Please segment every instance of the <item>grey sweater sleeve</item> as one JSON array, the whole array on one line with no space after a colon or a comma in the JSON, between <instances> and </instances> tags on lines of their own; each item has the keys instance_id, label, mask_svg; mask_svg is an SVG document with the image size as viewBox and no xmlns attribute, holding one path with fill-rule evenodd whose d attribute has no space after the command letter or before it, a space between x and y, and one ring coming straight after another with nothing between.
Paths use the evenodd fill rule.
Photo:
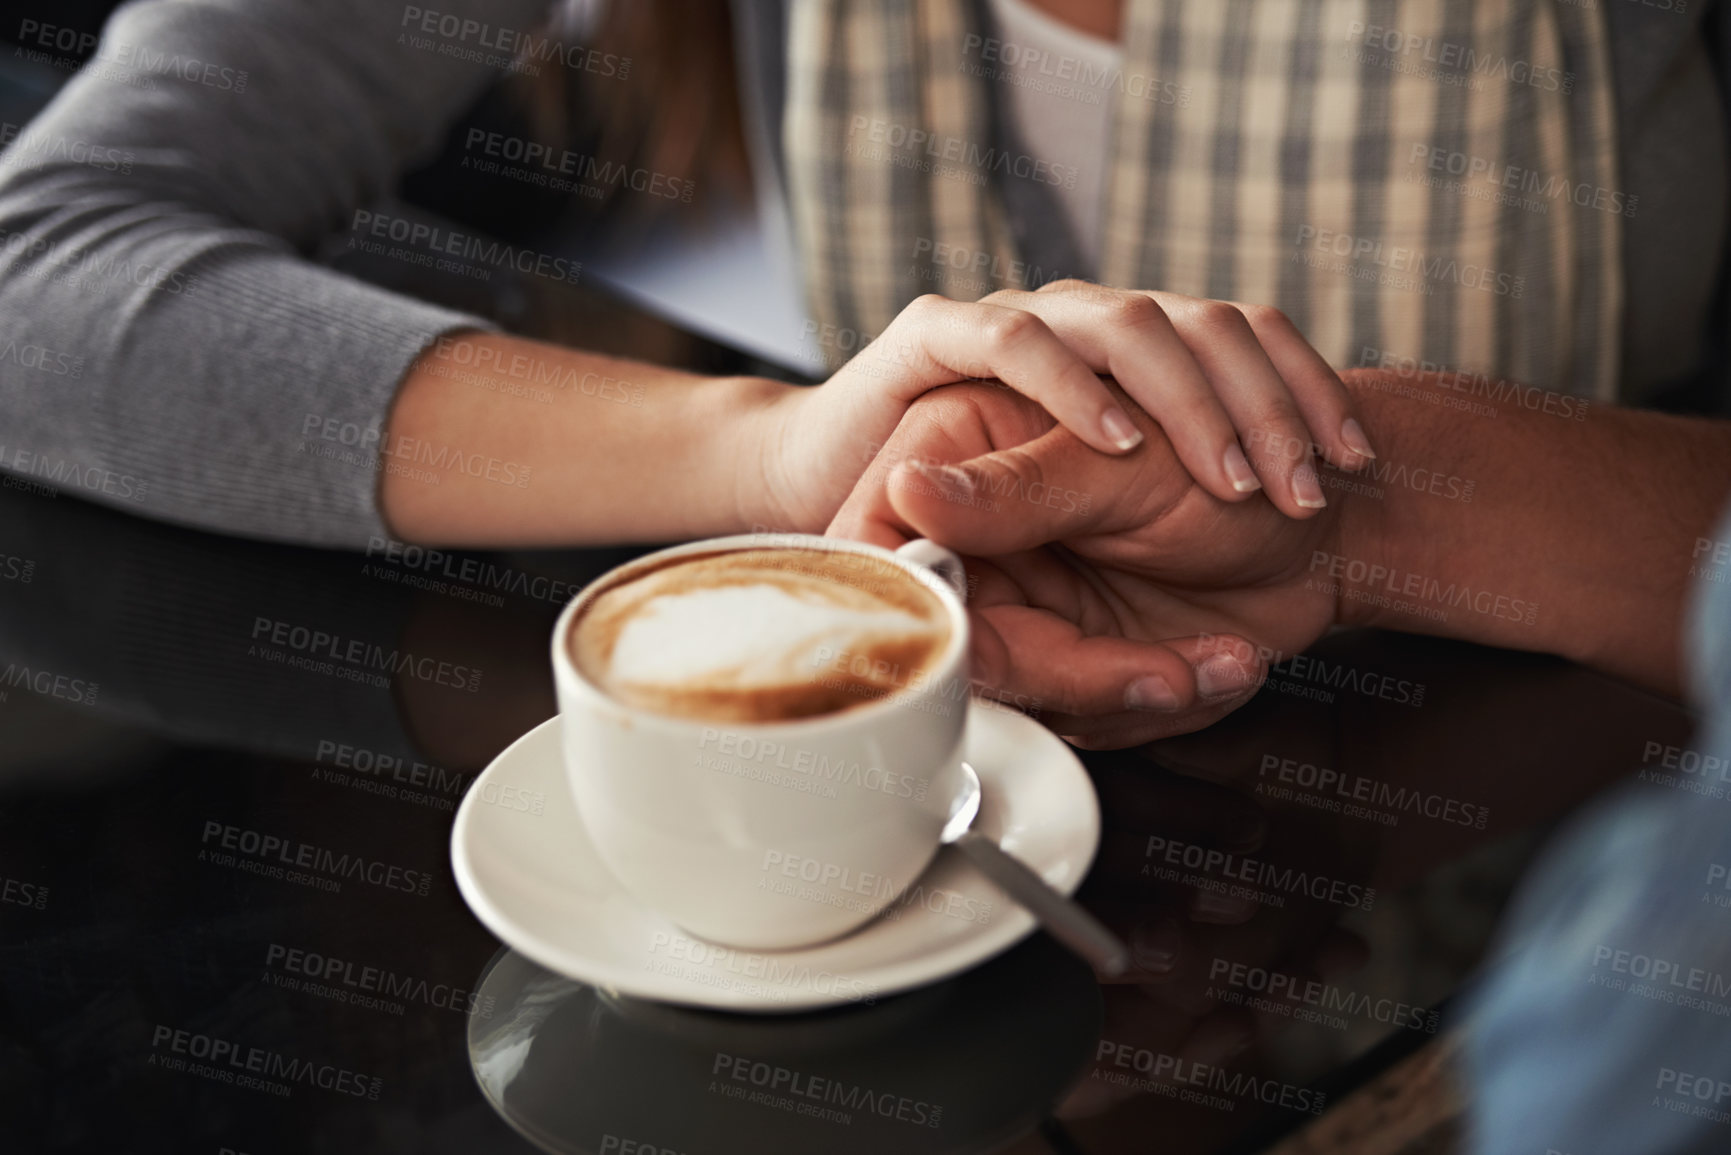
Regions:
<instances>
[{"instance_id":1,"label":"grey sweater sleeve","mask_svg":"<svg viewBox=\"0 0 1731 1155\"><path fill-rule=\"evenodd\" d=\"M405 164L433 145L450 119L494 77L514 33L535 28L547 14L547 0L441 0L424 8L392 0L137 0L112 16L98 53L0 158L0 466L7 474L163 519L215 531L326 546L354 545L383 530L377 507L377 435L397 385L416 355L441 333L487 323L379 289L310 263L304 256L387 191Z\"/></svg>"}]
</instances>

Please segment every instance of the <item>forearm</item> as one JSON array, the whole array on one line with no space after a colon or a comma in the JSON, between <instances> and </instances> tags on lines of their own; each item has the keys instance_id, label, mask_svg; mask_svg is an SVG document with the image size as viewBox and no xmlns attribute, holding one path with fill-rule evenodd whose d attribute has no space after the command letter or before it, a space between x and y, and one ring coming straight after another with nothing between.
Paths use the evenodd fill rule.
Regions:
<instances>
[{"instance_id":1,"label":"forearm","mask_svg":"<svg viewBox=\"0 0 1731 1155\"><path fill-rule=\"evenodd\" d=\"M712 378L499 334L465 333L441 340L421 355L403 381L380 442L380 509L395 535L422 543L472 547L572 545L664 541L740 532L766 520L760 464L763 414L793 387L758 378Z\"/></svg>"},{"instance_id":2,"label":"forearm","mask_svg":"<svg viewBox=\"0 0 1731 1155\"><path fill-rule=\"evenodd\" d=\"M355 549L380 533L371 447L396 384L427 341L478 318L361 283L303 259L335 230L377 201L499 70L403 41L412 10L380 0L165 0L121 6L104 32L103 57L75 75L0 157L0 351L0 453L0 468L125 509L209 531ZM451 0L441 12L528 28L547 14L546 0ZM19 34L31 49L51 50L55 24L29 20Z\"/></svg>"},{"instance_id":3,"label":"forearm","mask_svg":"<svg viewBox=\"0 0 1731 1155\"><path fill-rule=\"evenodd\" d=\"M1671 694L1680 693L1682 618L1701 540L1708 539L1731 491L1731 425L1593 405L1579 421L1556 410L1526 409L1510 397L1492 402L1494 416L1447 407L1441 401L1463 396L1432 378L1404 379L1366 371L1346 375L1381 455L1360 491L1341 492L1336 555L1311 561L1314 577L1328 577L1337 587L1337 621L1453 637L1505 647L1558 654Z\"/></svg>"}]
</instances>

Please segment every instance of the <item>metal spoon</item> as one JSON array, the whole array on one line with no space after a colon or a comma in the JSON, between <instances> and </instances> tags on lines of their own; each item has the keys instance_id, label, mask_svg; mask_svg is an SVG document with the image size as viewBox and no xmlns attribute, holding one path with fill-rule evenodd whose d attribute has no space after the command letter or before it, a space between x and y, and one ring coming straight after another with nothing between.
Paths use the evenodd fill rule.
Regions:
<instances>
[{"instance_id":1,"label":"metal spoon","mask_svg":"<svg viewBox=\"0 0 1731 1155\"><path fill-rule=\"evenodd\" d=\"M941 842L962 851L973 865L1036 917L1053 937L1093 965L1097 972L1110 976L1120 975L1128 968L1129 954L1126 945L1088 912L1049 886L1039 875L986 836L970 828L980 809L982 789L978 774L968 762L961 762L965 785L942 832Z\"/></svg>"}]
</instances>

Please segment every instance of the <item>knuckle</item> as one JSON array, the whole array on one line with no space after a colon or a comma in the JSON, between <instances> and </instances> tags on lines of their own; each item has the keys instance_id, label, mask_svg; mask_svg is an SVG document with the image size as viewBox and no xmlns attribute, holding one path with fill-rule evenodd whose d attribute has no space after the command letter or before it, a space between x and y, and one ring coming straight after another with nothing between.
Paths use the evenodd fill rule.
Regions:
<instances>
[{"instance_id":1,"label":"knuckle","mask_svg":"<svg viewBox=\"0 0 1731 1155\"><path fill-rule=\"evenodd\" d=\"M1038 458L1026 449L1019 446L1003 451L1000 455L1000 459L1016 484L1025 492L1031 487L1042 484L1044 480L1042 467Z\"/></svg>"},{"instance_id":2,"label":"knuckle","mask_svg":"<svg viewBox=\"0 0 1731 1155\"><path fill-rule=\"evenodd\" d=\"M1239 307L1240 311L1252 328L1257 330L1274 329L1296 330L1289 317L1277 307L1265 304L1252 304Z\"/></svg>"},{"instance_id":3,"label":"knuckle","mask_svg":"<svg viewBox=\"0 0 1731 1155\"><path fill-rule=\"evenodd\" d=\"M1277 396L1263 400L1255 405L1253 420L1259 425L1270 429L1309 448L1312 443L1307 425L1289 397Z\"/></svg>"},{"instance_id":4,"label":"knuckle","mask_svg":"<svg viewBox=\"0 0 1731 1155\"><path fill-rule=\"evenodd\" d=\"M1211 451L1223 452L1225 447L1239 439L1246 454L1254 454L1256 444L1249 438L1241 438L1231 417L1214 397L1206 396L1178 409L1171 418L1172 425L1186 430L1187 443L1199 450L1205 447Z\"/></svg>"},{"instance_id":5,"label":"knuckle","mask_svg":"<svg viewBox=\"0 0 1731 1155\"><path fill-rule=\"evenodd\" d=\"M1090 685L1088 675L1082 670L1071 668L1061 668L1055 672L1055 697L1060 710L1079 715L1088 714L1096 705L1094 700L1097 696Z\"/></svg>"},{"instance_id":6,"label":"knuckle","mask_svg":"<svg viewBox=\"0 0 1731 1155\"><path fill-rule=\"evenodd\" d=\"M1256 416L1252 423L1253 427L1245 440L1247 450L1267 461L1300 462L1313 452L1314 446L1302 427L1285 412L1275 407Z\"/></svg>"},{"instance_id":7,"label":"knuckle","mask_svg":"<svg viewBox=\"0 0 1731 1155\"><path fill-rule=\"evenodd\" d=\"M1234 305L1223 301L1205 300L1196 302L1189 311L1191 322L1199 328L1214 335L1238 337L1249 333L1250 325L1244 314Z\"/></svg>"},{"instance_id":8,"label":"knuckle","mask_svg":"<svg viewBox=\"0 0 1731 1155\"><path fill-rule=\"evenodd\" d=\"M949 306L951 302L946 298L936 293L925 293L915 298L904 308L899 316L915 320L922 320L930 318Z\"/></svg>"},{"instance_id":9,"label":"knuckle","mask_svg":"<svg viewBox=\"0 0 1731 1155\"><path fill-rule=\"evenodd\" d=\"M1133 293L1117 295L1105 303L1109 321L1115 326L1133 329L1140 329L1158 325L1166 320L1166 313L1153 299L1145 295Z\"/></svg>"},{"instance_id":10,"label":"knuckle","mask_svg":"<svg viewBox=\"0 0 1731 1155\"><path fill-rule=\"evenodd\" d=\"M989 347L1002 351L1014 349L1033 339L1045 328L1044 324L1036 315L1020 310L1006 309L991 317L984 326L983 335Z\"/></svg>"},{"instance_id":11,"label":"knuckle","mask_svg":"<svg viewBox=\"0 0 1731 1155\"><path fill-rule=\"evenodd\" d=\"M1083 291L1094 287L1090 282L1075 278L1061 278L1048 282L1040 287L1035 291L1043 293L1062 293Z\"/></svg>"}]
</instances>

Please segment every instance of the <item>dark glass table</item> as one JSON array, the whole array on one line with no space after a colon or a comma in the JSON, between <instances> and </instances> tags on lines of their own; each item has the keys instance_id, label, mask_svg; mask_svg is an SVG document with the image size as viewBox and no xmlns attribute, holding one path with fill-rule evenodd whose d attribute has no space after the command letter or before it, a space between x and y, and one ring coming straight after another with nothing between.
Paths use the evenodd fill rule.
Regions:
<instances>
[{"instance_id":1,"label":"dark glass table","mask_svg":"<svg viewBox=\"0 0 1731 1155\"><path fill-rule=\"evenodd\" d=\"M448 854L454 808L493 754L554 711L545 640L569 591L636 551L492 555L301 550L208 537L7 482L0 495L0 1150L117 1152L584 1152L617 1155L737 1152L1244 1152L1260 1150L1336 1107L1345 1092L1448 1032L1450 1007L1491 945L1497 914L1548 829L1691 730L1681 708L1559 661L1396 635L1342 632L1282 667L1254 703L1211 730L1141 750L1085 755L1103 805L1106 836L1081 896L1135 941L1140 971L1106 986L1040 933L972 972L872 1004L791 1016L734 1016L633 1000L552 975L492 939L458 897ZM284 624L402 660L347 663L258 644ZM243 851L272 837L318 848L322 868L280 871Z\"/></svg>"}]
</instances>

